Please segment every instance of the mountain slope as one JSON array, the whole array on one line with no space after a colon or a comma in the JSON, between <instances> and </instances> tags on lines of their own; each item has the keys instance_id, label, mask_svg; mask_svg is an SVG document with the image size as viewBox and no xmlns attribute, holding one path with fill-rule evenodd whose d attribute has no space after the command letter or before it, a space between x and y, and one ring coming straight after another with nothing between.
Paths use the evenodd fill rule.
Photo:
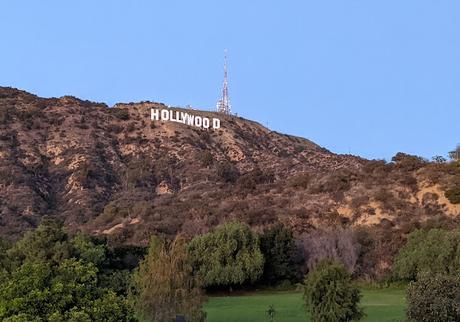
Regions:
<instances>
[{"instance_id":1,"label":"mountain slope","mask_svg":"<svg viewBox=\"0 0 460 322\"><path fill-rule=\"evenodd\" d=\"M434 213L456 215L460 209L444 198L443 191L450 178L446 172L421 162L410 168L400 166L405 162L393 164L365 160L354 156L334 154L306 139L273 132L257 123L238 117L193 110L188 113L220 118L223 124L219 130L206 130L172 122L150 121L150 108L168 108L162 104L149 102L118 104L111 109L104 104L83 101L70 96L47 99L11 88L0 87L0 233L11 238L38 224L44 215L62 219L72 232L82 229L94 234L106 235L118 241L145 244L152 233L171 235L181 232L190 235L200 233L221 222L234 219L246 221L256 228L282 221L292 226L298 233L331 221L356 225L380 225L383 218L395 225L402 225L404 213L417 213L419 220Z\"/></svg>"}]
</instances>

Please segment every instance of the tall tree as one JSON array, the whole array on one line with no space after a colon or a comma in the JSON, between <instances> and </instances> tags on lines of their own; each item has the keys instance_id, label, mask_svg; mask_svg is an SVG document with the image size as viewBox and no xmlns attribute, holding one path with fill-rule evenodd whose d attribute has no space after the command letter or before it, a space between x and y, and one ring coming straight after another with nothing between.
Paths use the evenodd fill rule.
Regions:
<instances>
[{"instance_id":1,"label":"tall tree","mask_svg":"<svg viewBox=\"0 0 460 322\"><path fill-rule=\"evenodd\" d=\"M63 260L72 256L72 247L68 235L59 222L45 218L35 230L29 231L25 234L23 238L16 243L8 252L9 257L14 261L17 266L25 262L42 262L42 261L54 264L58 264Z\"/></svg>"},{"instance_id":2,"label":"tall tree","mask_svg":"<svg viewBox=\"0 0 460 322\"><path fill-rule=\"evenodd\" d=\"M260 247L265 259L263 278L266 283L273 284L285 280L291 280L295 278L295 274L296 272L294 262L294 258L296 247L292 232L290 229L281 224L278 224L268 229L261 235L260 242Z\"/></svg>"},{"instance_id":3,"label":"tall tree","mask_svg":"<svg viewBox=\"0 0 460 322\"><path fill-rule=\"evenodd\" d=\"M393 267L393 271L394 277L401 280L410 281L416 280L419 275L424 273L450 275L452 276L460 274L460 254L458 250L460 249L460 230L447 231L440 229L432 229L430 230L417 230L409 234L407 242L400 250L395 260Z\"/></svg>"},{"instance_id":4,"label":"tall tree","mask_svg":"<svg viewBox=\"0 0 460 322\"><path fill-rule=\"evenodd\" d=\"M206 315L202 308L204 300L200 279L193 275L193 269L186 246L185 240L178 236L168 247L164 240L154 237L151 242L147 256L141 263L133 278L133 291L132 296L135 303L136 310L140 318L147 321L158 322L170 321L177 315L181 315L185 316L187 321L192 322L200 322L204 321Z\"/></svg>"},{"instance_id":5,"label":"tall tree","mask_svg":"<svg viewBox=\"0 0 460 322\"><path fill-rule=\"evenodd\" d=\"M258 280L262 274L263 270L264 259L260 249L258 236L250 230L249 225L233 222L219 226L211 232L194 238L189 245L189 251L198 273L203 279L205 286L229 286L240 285L247 282L254 282Z\"/></svg>"}]
</instances>

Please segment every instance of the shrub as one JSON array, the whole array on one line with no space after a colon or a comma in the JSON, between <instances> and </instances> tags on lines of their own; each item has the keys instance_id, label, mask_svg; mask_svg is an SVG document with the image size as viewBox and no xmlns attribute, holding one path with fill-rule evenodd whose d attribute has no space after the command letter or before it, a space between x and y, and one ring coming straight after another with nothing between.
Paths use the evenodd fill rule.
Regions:
<instances>
[{"instance_id":1,"label":"shrub","mask_svg":"<svg viewBox=\"0 0 460 322\"><path fill-rule=\"evenodd\" d=\"M407 315L407 321L412 322L439 322L460 321L460 280L458 277L438 275L432 276L426 275L419 278L419 280L410 284L407 290L407 300L408 304Z\"/></svg>"},{"instance_id":2,"label":"shrub","mask_svg":"<svg viewBox=\"0 0 460 322\"><path fill-rule=\"evenodd\" d=\"M127 128L125 128L128 133L130 133L134 131L136 127L135 123L133 122L131 123L130 123L125 127Z\"/></svg>"},{"instance_id":3,"label":"shrub","mask_svg":"<svg viewBox=\"0 0 460 322\"><path fill-rule=\"evenodd\" d=\"M390 164L387 164L385 160L370 160L365 163L363 167L363 171L369 174L387 172L391 166Z\"/></svg>"},{"instance_id":4,"label":"shrub","mask_svg":"<svg viewBox=\"0 0 460 322\"><path fill-rule=\"evenodd\" d=\"M289 178L287 183L289 187L297 188L301 188L305 189L309 187L308 186L311 180L311 176L310 173L306 172L303 172L296 174Z\"/></svg>"},{"instance_id":5,"label":"shrub","mask_svg":"<svg viewBox=\"0 0 460 322\"><path fill-rule=\"evenodd\" d=\"M250 230L249 226L241 223L233 222L219 226L211 232L194 238L189 245L189 250L197 272L203 279L205 286L229 286L240 285L247 282L254 282L258 280L262 274L264 261L263 256L260 250L258 236Z\"/></svg>"},{"instance_id":6,"label":"shrub","mask_svg":"<svg viewBox=\"0 0 460 322\"><path fill-rule=\"evenodd\" d=\"M123 131L123 127L119 125L115 124L109 124L107 127L107 131L110 132L114 132L112 133L118 134L122 132Z\"/></svg>"},{"instance_id":7,"label":"shrub","mask_svg":"<svg viewBox=\"0 0 460 322\"><path fill-rule=\"evenodd\" d=\"M427 161L421 157L404 153L400 152L399 152L394 156L393 156L392 160L396 165L396 167L406 171L413 171L418 169L422 167L427 164Z\"/></svg>"},{"instance_id":8,"label":"shrub","mask_svg":"<svg viewBox=\"0 0 460 322\"><path fill-rule=\"evenodd\" d=\"M116 117L121 120L128 120L129 118L129 113L128 109L121 108L116 107L108 109L109 112Z\"/></svg>"},{"instance_id":9,"label":"shrub","mask_svg":"<svg viewBox=\"0 0 460 322\"><path fill-rule=\"evenodd\" d=\"M445 193L446 198L453 204L459 204L460 202L460 185L459 185L447 190Z\"/></svg>"},{"instance_id":10,"label":"shrub","mask_svg":"<svg viewBox=\"0 0 460 322\"><path fill-rule=\"evenodd\" d=\"M252 190L256 189L258 185L269 183L274 181L274 179L273 174L265 172L263 172L259 169L257 168L244 174L239 177L237 181L237 184L241 190Z\"/></svg>"},{"instance_id":11,"label":"shrub","mask_svg":"<svg viewBox=\"0 0 460 322\"><path fill-rule=\"evenodd\" d=\"M239 172L237 168L231 162L225 161L219 163L216 168L217 174L220 177L226 182L230 183L234 183L238 178L239 176Z\"/></svg>"},{"instance_id":12,"label":"shrub","mask_svg":"<svg viewBox=\"0 0 460 322\"><path fill-rule=\"evenodd\" d=\"M329 174L324 177L311 188L311 193L334 193L347 191L351 188L352 182L356 180L358 176L354 172L347 169L339 169Z\"/></svg>"},{"instance_id":13,"label":"shrub","mask_svg":"<svg viewBox=\"0 0 460 322\"><path fill-rule=\"evenodd\" d=\"M203 151L199 153L198 158L203 166L207 167L213 164L214 160L212 153L209 151Z\"/></svg>"},{"instance_id":14,"label":"shrub","mask_svg":"<svg viewBox=\"0 0 460 322\"><path fill-rule=\"evenodd\" d=\"M3 107L3 105L0 109L0 124L6 124L9 120L10 115L11 111L11 109L6 107Z\"/></svg>"},{"instance_id":15,"label":"shrub","mask_svg":"<svg viewBox=\"0 0 460 322\"><path fill-rule=\"evenodd\" d=\"M203 141L207 143L209 143L211 141L211 137L208 131L201 131L199 134L199 138Z\"/></svg>"},{"instance_id":16,"label":"shrub","mask_svg":"<svg viewBox=\"0 0 460 322\"><path fill-rule=\"evenodd\" d=\"M354 320L360 320L364 315L362 309L358 306L361 296L358 288L352 284L351 277L343 265L330 260L324 260L318 264L315 270L307 275L304 282L305 283L304 298L307 311L311 314L311 318L313 322L342 322Z\"/></svg>"}]
</instances>

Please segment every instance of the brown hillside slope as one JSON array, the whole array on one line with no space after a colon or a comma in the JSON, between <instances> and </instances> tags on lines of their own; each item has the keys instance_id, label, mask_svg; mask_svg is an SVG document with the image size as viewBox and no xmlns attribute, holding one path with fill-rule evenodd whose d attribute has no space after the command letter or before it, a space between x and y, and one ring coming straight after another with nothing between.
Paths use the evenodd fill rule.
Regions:
<instances>
[{"instance_id":1,"label":"brown hillside slope","mask_svg":"<svg viewBox=\"0 0 460 322\"><path fill-rule=\"evenodd\" d=\"M201 111L190 111L195 114L217 116L223 121L220 130L204 130L177 123L150 121L150 107L166 108L163 104L149 102L121 104L109 109L105 104L83 101L73 97L45 99L16 89L0 87L0 234L14 239L24 231L37 225L45 214L62 219L71 231L82 230L107 236L121 242L145 244L152 233L171 235L181 232L189 236L206 231L211 227L227 220L238 219L249 223L256 229L280 221L290 225L299 233L310 228L329 224L402 226L414 220L423 220L440 215L456 216L460 208L449 203L443 192L453 174L438 165L426 164L385 163L364 160L355 156L334 154L308 140L271 131L257 123L242 118Z\"/></svg>"}]
</instances>

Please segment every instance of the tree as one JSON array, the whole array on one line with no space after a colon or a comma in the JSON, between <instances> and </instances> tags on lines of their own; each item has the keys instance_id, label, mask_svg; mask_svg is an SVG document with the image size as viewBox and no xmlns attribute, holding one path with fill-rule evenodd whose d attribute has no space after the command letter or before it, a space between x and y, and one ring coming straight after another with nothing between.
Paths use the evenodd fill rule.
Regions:
<instances>
[{"instance_id":1,"label":"tree","mask_svg":"<svg viewBox=\"0 0 460 322\"><path fill-rule=\"evenodd\" d=\"M12 246L9 243L2 238L0 236L0 271L1 271L8 268L10 264L9 261L9 257L8 259L7 253L8 249Z\"/></svg>"},{"instance_id":2,"label":"tree","mask_svg":"<svg viewBox=\"0 0 460 322\"><path fill-rule=\"evenodd\" d=\"M445 163L447 160L442 156L437 155L432 157L432 161L436 163Z\"/></svg>"},{"instance_id":3,"label":"tree","mask_svg":"<svg viewBox=\"0 0 460 322\"><path fill-rule=\"evenodd\" d=\"M133 278L133 290L132 297L135 303L136 310L138 314L143 320L163 322L172 320L176 314L180 314L186 317L187 321L192 322L203 322L206 316L202 308L204 299L201 287L201 281L193 273L192 263L191 263L184 239L178 236L168 247L165 241L158 238L152 238L147 255L140 265Z\"/></svg>"},{"instance_id":4,"label":"tree","mask_svg":"<svg viewBox=\"0 0 460 322\"><path fill-rule=\"evenodd\" d=\"M300 257L302 257L303 263L302 271L306 272L315 268L318 263L325 259L331 259L343 263L350 273L354 273L357 265L360 253L361 247L358 242L354 230L350 229L335 228L330 230L315 230L307 234L302 234L297 242Z\"/></svg>"},{"instance_id":5,"label":"tree","mask_svg":"<svg viewBox=\"0 0 460 322\"><path fill-rule=\"evenodd\" d=\"M89 237L80 234L71 239L61 225L51 220L44 220L36 230L26 233L24 237L9 249L6 257L9 264L0 271L0 320L7 321L134 321L133 313L127 301L122 296L117 296L113 290L101 286L100 279L100 267L105 259L105 245L95 245Z\"/></svg>"},{"instance_id":6,"label":"tree","mask_svg":"<svg viewBox=\"0 0 460 322\"><path fill-rule=\"evenodd\" d=\"M98 267L102 265L106 258L107 249L105 245L96 245L89 236L79 233L72 238L67 233L63 228L62 224L50 219L44 219L37 229L27 232L24 237L11 247L7 252L9 258L11 258L15 265L19 266L25 263L45 262L54 265L61 263L64 259L75 258L80 259L87 263L91 263Z\"/></svg>"},{"instance_id":7,"label":"tree","mask_svg":"<svg viewBox=\"0 0 460 322\"><path fill-rule=\"evenodd\" d=\"M454 161L458 161L459 160L460 152L460 144L458 144L455 150L448 152L448 155L450 159Z\"/></svg>"},{"instance_id":8,"label":"tree","mask_svg":"<svg viewBox=\"0 0 460 322\"><path fill-rule=\"evenodd\" d=\"M248 225L235 222L220 225L212 232L194 238L189 245L189 250L193 262L199 275L203 278L205 286L229 286L240 285L247 282L254 282L259 279L263 271L264 259L260 249L258 236L250 230Z\"/></svg>"},{"instance_id":9,"label":"tree","mask_svg":"<svg viewBox=\"0 0 460 322\"><path fill-rule=\"evenodd\" d=\"M43 321L135 321L127 302L121 298L116 296L114 292L97 287L97 269L93 264L74 259L65 259L58 265L54 265L41 261L25 263L11 273L6 273L0 286L0 319L15 321L30 317L32 321L36 319Z\"/></svg>"},{"instance_id":10,"label":"tree","mask_svg":"<svg viewBox=\"0 0 460 322\"><path fill-rule=\"evenodd\" d=\"M90 237L79 232L71 241L72 249L72 253L78 258L82 259L84 261L89 263L93 263L94 265L99 266L103 263L106 258L106 253L107 251L105 245L96 245L92 242Z\"/></svg>"},{"instance_id":11,"label":"tree","mask_svg":"<svg viewBox=\"0 0 460 322\"><path fill-rule=\"evenodd\" d=\"M424 158L414 155L407 154L405 153L399 152L394 156L392 158L392 162L394 162L398 168L408 171L413 171L418 169L424 166L427 162Z\"/></svg>"},{"instance_id":12,"label":"tree","mask_svg":"<svg viewBox=\"0 0 460 322\"><path fill-rule=\"evenodd\" d=\"M60 263L63 259L70 258L72 253L72 246L69 240L68 234L64 231L61 224L53 220L45 218L39 226L35 230L27 232L22 239L17 242L8 252L8 256L14 261L17 266L25 262L47 262L55 264Z\"/></svg>"},{"instance_id":13,"label":"tree","mask_svg":"<svg viewBox=\"0 0 460 322\"><path fill-rule=\"evenodd\" d=\"M408 302L407 317L408 322L441 322L460 321L460 280L458 276L434 275L422 275L416 282L412 282L407 289L407 300Z\"/></svg>"},{"instance_id":14,"label":"tree","mask_svg":"<svg viewBox=\"0 0 460 322\"><path fill-rule=\"evenodd\" d=\"M295 278L296 271L294 264L294 257L296 249L292 231L281 224L277 224L264 232L261 236L260 241L260 247L265 260L263 276L263 280L271 284L285 280L291 280Z\"/></svg>"},{"instance_id":15,"label":"tree","mask_svg":"<svg viewBox=\"0 0 460 322\"><path fill-rule=\"evenodd\" d=\"M432 229L430 230L417 230L409 234L407 242L400 250L395 260L393 267L393 273L395 278L400 280L411 281L416 280L418 275L425 273L436 274L455 275L460 273L460 266L459 268L460 259L460 231L447 231L440 229Z\"/></svg>"},{"instance_id":16,"label":"tree","mask_svg":"<svg viewBox=\"0 0 460 322\"><path fill-rule=\"evenodd\" d=\"M311 314L312 322L342 322L356 320L360 320L364 315L363 311L358 305L361 297L359 289L352 284L350 275L342 264L329 260L323 260L317 266L315 270L306 275L305 282L304 298L307 311Z\"/></svg>"}]
</instances>

